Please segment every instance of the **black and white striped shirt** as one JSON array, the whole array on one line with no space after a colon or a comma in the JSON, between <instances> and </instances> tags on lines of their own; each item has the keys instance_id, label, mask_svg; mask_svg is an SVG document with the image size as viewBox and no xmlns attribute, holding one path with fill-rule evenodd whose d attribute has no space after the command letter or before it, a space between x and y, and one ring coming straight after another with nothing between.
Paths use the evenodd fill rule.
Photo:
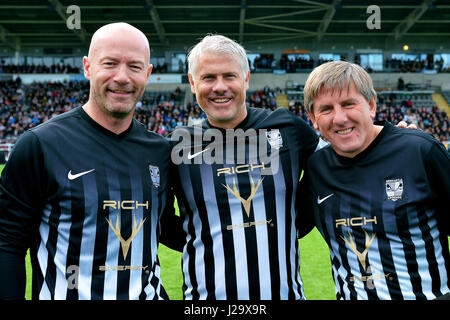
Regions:
<instances>
[{"instance_id":1,"label":"black and white striped shirt","mask_svg":"<svg viewBox=\"0 0 450 320\"><path fill-rule=\"evenodd\" d=\"M12 253L24 253L29 246L33 270L33 299L163 299L167 297L160 278L160 268L157 255L160 227L159 221L167 196L168 171L170 151L169 143L161 137L146 130L143 125L134 120L127 131L117 135L105 129L94 121L79 107L26 132L18 141L2 174L0 193L0 249Z\"/></svg>"},{"instance_id":2,"label":"black and white striped shirt","mask_svg":"<svg viewBox=\"0 0 450 320\"><path fill-rule=\"evenodd\" d=\"M448 207L450 196L450 156L440 143L428 134L414 130L397 128L386 122L383 129L369 147L352 159L338 156L330 146L319 150L308 161L308 174L311 178L312 199L315 203L315 215L316 225L330 248L333 275L338 299L433 299L450 292L450 260L447 236L450 232L450 219Z\"/></svg>"},{"instance_id":3,"label":"black and white striped shirt","mask_svg":"<svg viewBox=\"0 0 450 320\"><path fill-rule=\"evenodd\" d=\"M176 129L172 138L177 141L184 131L185 140L191 137L183 149L185 162L177 164L178 178L175 189L186 235L186 243L182 257L182 269L184 277L183 291L185 299L275 299L304 299L302 281L299 272L299 251L295 223L297 214L296 205L296 194L300 175L307 158L317 148L318 136L305 122L283 108L273 111L249 108L246 119L233 130L229 131L211 127L207 121L197 128L187 127ZM224 139L203 138L213 129ZM257 133L258 137L252 144L249 132ZM231 131L235 136L230 139L228 135ZM207 158L216 156L214 162ZM250 148L257 145L257 150Z\"/></svg>"}]
</instances>

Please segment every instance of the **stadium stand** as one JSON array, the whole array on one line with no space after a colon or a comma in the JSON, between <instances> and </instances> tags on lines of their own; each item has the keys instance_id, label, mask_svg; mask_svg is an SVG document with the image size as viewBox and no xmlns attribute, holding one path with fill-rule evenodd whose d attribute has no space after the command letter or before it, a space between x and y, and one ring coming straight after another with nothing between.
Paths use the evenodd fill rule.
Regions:
<instances>
[{"instance_id":1,"label":"stadium stand","mask_svg":"<svg viewBox=\"0 0 450 320\"><path fill-rule=\"evenodd\" d=\"M450 104L450 91L443 91L442 94L447 103Z\"/></svg>"},{"instance_id":2,"label":"stadium stand","mask_svg":"<svg viewBox=\"0 0 450 320\"><path fill-rule=\"evenodd\" d=\"M24 85L18 76L15 80L0 81L0 151L8 154L19 136L28 129L86 102L89 90L89 83L85 81L43 82L35 82ZM396 124L402 120L415 124L421 129L433 135L441 141L448 144L450 140L450 124L447 114L438 108L432 98L432 91L380 91L378 95L378 112L375 120L388 120ZM196 102L184 103L186 92L177 87L174 91L146 91L142 99L137 105L135 116L138 120L147 125L148 129L166 137L177 125L191 125L200 119L204 119L205 115ZM303 95L300 88L296 91L266 86L259 90L248 91L247 102L250 107L268 108L273 110L279 107L286 107L292 112L312 125L303 104ZM287 97L289 106L283 106L278 103L280 96ZM450 92L443 92L443 96L450 100Z\"/></svg>"},{"instance_id":3,"label":"stadium stand","mask_svg":"<svg viewBox=\"0 0 450 320\"><path fill-rule=\"evenodd\" d=\"M388 94L378 94L378 108L375 120L387 120L393 123L397 123L402 120L416 125L420 129L431 134L441 141L446 142L450 140L450 123L447 114L443 111L439 109L431 98L431 94L426 94L420 93L408 95L409 94L399 94L392 93Z\"/></svg>"},{"instance_id":4,"label":"stadium stand","mask_svg":"<svg viewBox=\"0 0 450 320\"><path fill-rule=\"evenodd\" d=\"M301 57L291 57L287 54L282 54L279 60L275 59L273 54L268 53L262 54L254 59L252 72L261 73L272 72L275 70L284 70L288 73L307 72L320 65L331 60L323 59L314 60L311 56L309 59ZM81 72L80 68L63 63L47 65L43 64L29 64L23 63L18 65L14 64L7 64L4 60L0 60L0 73L12 74L16 73L45 74L67 74L72 73L77 74ZM435 70L439 73L443 73L450 72L450 68L443 68L444 64L442 59L435 61L429 61L417 58L413 60L391 59L387 58L384 62L384 66L383 71L388 72L417 73L421 72L425 69L430 70ZM179 67L174 69L170 68L170 63L154 64L153 73L173 73L185 72L187 69L186 62L181 61ZM360 63L359 56L356 56L353 62ZM370 68L365 68L369 73L374 71ZM342 61L347 59L343 56L341 56Z\"/></svg>"},{"instance_id":5,"label":"stadium stand","mask_svg":"<svg viewBox=\"0 0 450 320\"><path fill-rule=\"evenodd\" d=\"M209 33L224 34L243 44L248 53L251 70L250 88L247 92L247 106L274 109L284 107L313 126L303 103L303 86L309 73L317 66L331 60L345 60L358 63L372 75L378 98L377 120L388 120L394 123L404 120L441 140L450 152L450 32L446 31L449 24L450 8L447 0L378 1L303 0L179 1L77 1L52 0L20 1L0 4L0 43L0 165L6 161L18 138L27 130L85 103L88 99L89 87L83 76L82 57L86 54L92 34L100 26L110 22L125 21L142 30L150 40L153 71L146 92L136 107L135 118L146 125L149 130L166 136L178 125L193 125L206 118L191 92L187 78L186 52L203 36ZM302 266L305 283L305 293L308 300L335 299L335 290L326 263L316 264L309 261L329 261L328 249L319 247L320 236L313 242L303 239ZM73 15L66 10L74 5L81 10L80 27L70 27ZM380 8L381 27L370 28L378 16L368 11L370 5ZM182 299L182 292L171 293L172 282L163 279L171 299ZM31 298L31 283L27 283L27 299Z\"/></svg>"},{"instance_id":6,"label":"stadium stand","mask_svg":"<svg viewBox=\"0 0 450 320\"><path fill-rule=\"evenodd\" d=\"M60 74L79 73L81 72L80 68L72 66L68 64L53 64L49 66L44 64L40 65L30 64L23 64L17 65L11 64L7 64L3 61L0 61L0 73L14 74L17 73L27 73L34 74L38 73L53 74Z\"/></svg>"}]
</instances>

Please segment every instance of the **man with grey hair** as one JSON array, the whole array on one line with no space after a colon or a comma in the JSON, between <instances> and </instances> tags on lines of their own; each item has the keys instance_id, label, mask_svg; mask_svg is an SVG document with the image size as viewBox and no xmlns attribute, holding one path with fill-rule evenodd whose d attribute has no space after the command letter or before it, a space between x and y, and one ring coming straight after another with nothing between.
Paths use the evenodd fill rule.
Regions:
<instances>
[{"instance_id":1,"label":"man with grey hair","mask_svg":"<svg viewBox=\"0 0 450 320\"><path fill-rule=\"evenodd\" d=\"M450 286L450 257L447 237L450 233L450 219L447 202L450 197L450 156L441 143L425 132L395 127L387 121L381 125L372 123L376 110L376 96L370 76L358 65L342 61L326 63L314 69L307 79L304 90L305 103L314 126L331 145L312 154L307 163L307 176L311 177L310 192L316 226L329 246L332 264L332 271L338 299L422 299L449 298Z\"/></svg>"},{"instance_id":2,"label":"man with grey hair","mask_svg":"<svg viewBox=\"0 0 450 320\"><path fill-rule=\"evenodd\" d=\"M233 128L242 121L246 117L247 113L245 101L246 96L245 93L249 86L250 73L247 56L245 50L239 45L230 39L220 35L210 35L205 37L202 41L191 50L188 56L189 79L193 92L196 96L199 105L207 115L210 123L217 127L228 129ZM204 65L210 65L221 71L223 68L227 74L224 74L224 86L229 84L227 94L218 95L212 92L209 84L211 76L209 72L215 73L217 70L205 70Z\"/></svg>"},{"instance_id":3,"label":"man with grey hair","mask_svg":"<svg viewBox=\"0 0 450 320\"><path fill-rule=\"evenodd\" d=\"M177 161L174 170L177 174L173 189L177 198L186 239L182 257L182 269L184 277L183 291L185 299L225 299L256 300L305 299L302 282L299 272L299 251L295 221L300 213L297 209L302 194L299 179L307 159L317 147L318 137L312 128L285 108L279 108L275 111L246 107L246 91L249 87L250 73L245 49L234 41L221 35L207 35L190 52L188 57L190 85L199 105L207 115L207 119L199 126L176 128L172 135L174 145L172 159L181 159L174 150L182 152L184 161ZM180 144L186 147L177 148Z\"/></svg>"},{"instance_id":4,"label":"man with grey hair","mask_svg":"<svg viewBox=\"0 0 450 320\"><path fill-rule=\"evenodd\" d=\"M166 228L161 232L161 216L168 193L170 145L163 137L146 130L144 125L133 119L133 112L145 89L152 69L148 39L141 31L126 23L114 23L103 26L95 32L91 40L88 56L83 58L84 74L90 82L89 100L83 105L50 120L26 132L18 141L2 173L0 184L0 299L24 299L26 278L25 269L25 254L29 248L33 272L32 298L77 300L102 299L168 299L162 284L157 253L159 241L166 239L167 246L178 233L168 236Z\"/></svg>"}]
</instances>

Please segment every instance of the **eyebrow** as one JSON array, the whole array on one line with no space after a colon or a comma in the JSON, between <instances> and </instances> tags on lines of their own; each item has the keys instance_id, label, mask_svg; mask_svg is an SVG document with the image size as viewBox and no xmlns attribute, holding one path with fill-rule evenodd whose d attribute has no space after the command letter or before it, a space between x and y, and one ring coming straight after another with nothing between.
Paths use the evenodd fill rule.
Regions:
<instances>
[{"instance_id":1,"label":"eyebrow","mask_svg":"<svg viewBox=\"0 0 450 320\"><path fill-rule=\"evenodd\" d=\"M98 61L100 62L104 62L102 61L106 60L118 61L121 60L110 56L106 56L102 58ZM141 61L137 60L133 60L126 63L129 64L139 64L143 66L145 65L145 63Z\"/></svg>"},{"instance_id":2,"label":"eyebrow","mask_svg":"<svg viewBox=\"0 0 450 320\"><path fill-rule=\"evenodd\" d=\"M345 100L340 102L342 104L347 103L351 103L349 102L354 103L359 101L355 98L349 98Z\"/></svg>"},{"instance_id":3,"label":"eyebrow","mask_svg":"<svg viewBox=\"0 0 450 320\"><path fill-rule=\"evenodd\" d=\"M234 75L238 75L238 73L234 72L225 72L221 73L208 73L198 75L201 77L206 77L211 76L215 77L219 75L225 76Z\"/></svg>"},{"instance_id":4,"label":"eyebrow","mask_svg":"<svg viewBox=\"0 0 450 320\"><path fill-rule=\"evenodd\" d=\"M354 102L358 102L358 99L354 98L348 98L342 101L339 101L339 104L343 104L351 102L356 103ZM334 104L323 104L321 105L317 106L319 107L329 107L333 105Z\"/></svg>"},{"instance_id":5,"label":"eyebrow","mask_svg":"<svg viewBox=\"0 0 450 320\"><path fill-rule=\"evenodd\" d=\"M334 105L330 104L320 104L322 105L318 105L317 107L319 110L324 108L327 107L331 107Z\"/></svg>"}]
</instances>

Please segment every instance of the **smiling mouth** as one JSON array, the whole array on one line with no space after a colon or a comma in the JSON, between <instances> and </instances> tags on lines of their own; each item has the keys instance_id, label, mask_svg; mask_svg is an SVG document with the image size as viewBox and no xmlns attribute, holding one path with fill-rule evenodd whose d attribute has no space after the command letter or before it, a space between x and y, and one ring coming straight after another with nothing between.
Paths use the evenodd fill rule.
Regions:
<instances>
[{"instance_id":1,"label":"smiling mouth","mask_svg":"<svg viewBox=\"0 0 450 320\"><path fill-rule=\"evenodd\" d=\"M209 100L213 101L215 103L226 103L230 101L232 99L230 98L213 98Z\"/></svg>"},{"instance_id":2,"label":"smiling mouth","mask_svg":"<svg viewBox=\"0 0 450 320\"><path fill-rule=\"evenodd\" d=\"M108 92L111 92L117 94L132 94L134 91L117 89L113 90L115 89L107 89Z\"/></svg>"},{"instance_id":3,"label":"smiling mouth","mask_svg":"<svg viewBox=\"0 0 450 320\"><path fill-rule=\"evenodd\" d=\"M336 133L341 134L346 134L351 132L352 130L353 132L353 128L346 128L348 129L341 130L337 130Z\"/></svg>"}]
</instances>

